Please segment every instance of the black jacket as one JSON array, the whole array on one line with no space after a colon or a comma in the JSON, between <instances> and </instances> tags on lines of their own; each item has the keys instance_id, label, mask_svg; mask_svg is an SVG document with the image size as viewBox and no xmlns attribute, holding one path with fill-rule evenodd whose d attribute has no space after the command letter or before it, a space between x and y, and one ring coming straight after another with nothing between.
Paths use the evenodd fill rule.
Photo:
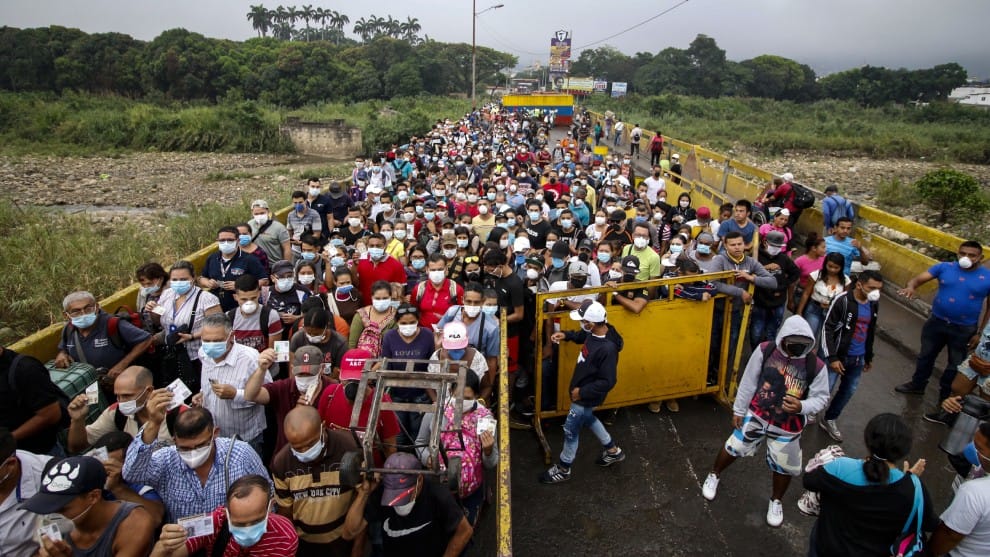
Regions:
<instances>
[{"instance_id":1,"label":"black jacket","mask_svg":"<svg viewBox=\"0 0 990 557\"><path fill-rule=\"evenodd\" d=\"M853 298L851 293L847 291L840 294L834 298L827 312L822 329L820 342L823 355L829 363L846 359L858 317L858 302ZM871 363L874 355L873 348L878 312L878 302L870 302L871 310L871 319L867 333L865 359L865 363Z\"/></svg>"},{"instance_id":2,"label":"black jacket","mask_svg":"<svg viewBox=\"0 0 990 557\"><path fill-rule=\"evenodd\" d=\"M565 340L583 344L570 385L570 391L576 387L580 389L580 405L593 407L601 405L610 391L616 385L618 352L623 348L623 338L612 325L607 325L608 331L603 339L581 330L576 332L565 332Z\"/></svg>"},{"instance_id":3,"label":"black jacket","mask_svg":"<svg viewBox=\"0 0 990 557\"><path fill-rule=\"evenodd\" d=\"M796 283L800 277L800 270L789 256L784 253L773 256L769 255L764 249L760 249L758 256L758 261L764 268L771 264L777 264L780 269L773 271L768 271L777 281L776 288L771 289L757 286L754 292L754 304L763 308L777 308L787 303L787 293L790 286Z\"/></svg>"}]
</instances>

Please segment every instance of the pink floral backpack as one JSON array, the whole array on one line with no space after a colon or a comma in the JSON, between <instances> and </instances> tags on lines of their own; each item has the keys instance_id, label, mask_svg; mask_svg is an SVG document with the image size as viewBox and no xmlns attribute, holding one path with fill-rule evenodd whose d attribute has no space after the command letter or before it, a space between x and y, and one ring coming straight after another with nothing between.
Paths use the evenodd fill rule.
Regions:
<instances>
[{"instance_id":1,"label":"pink floral backpack","mask_svg":"<svg viewBox=\"0 0 990 557\"><path fill-rule=\"evenodd\" d=\"M477 424L480 418L493 416L486 407L480 405L473 411L462 415L462 434L464 446L464 450L460 450L461 441L456 432L447 432L441 433L441 441L446 448L448 456L456 456L461 458L461 474L459 490L459 497L464 498L472 494L482 485L484 476L482 449L481 442L477 432ZM453 405L447 404L444 410L444 417L442 427L446 428L453 421L454 413Z\"/></svg>"}]
</instances>

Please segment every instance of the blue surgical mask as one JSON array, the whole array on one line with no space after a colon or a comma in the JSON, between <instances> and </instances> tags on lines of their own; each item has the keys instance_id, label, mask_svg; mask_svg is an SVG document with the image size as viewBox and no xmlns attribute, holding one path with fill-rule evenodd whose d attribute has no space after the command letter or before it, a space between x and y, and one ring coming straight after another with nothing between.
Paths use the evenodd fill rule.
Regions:
<instances>
[{"instance_id":1,"label":"blue surgical mask","mask_svg":"<svg viewBox=\"0 0 990 557\"><path fill-rule=\"evenodd\" d=\"M611 260L611 253L607 252L598 252L597 257L598 261L602 263L609 263Z\"/></svg>"},{"instance_id":2,"label":"blue surgical mask","mask_svg":"<svg viewBox=\"0 0 990 557\"><path fill-rule=\"evenodd\" d=\"M315 253L309 252L302 252L301 255L302 259L307 261L311 261L315 259L316 255Z\"/></svg>"},{"instance_id":3,"label":"blue surgical mask","mask_svg":"<svg viewBox=\"0 0 990 557\"><path fill-rule=\"evenodd\" d=\"M227 340L222 341L214 341L208 342L206 341L202 342L201 348L204 354L208 357L214 359L221 357L227 350Z\"/></svg>"},{"instance_id":4,"label":"blue surgical mask","mask_svg":"<svg viewBox=\"0 0 990 557\"><path fill-rule=\"evenodd\" d=\"M451 360L463 360L466 350L464 349L452 349L447 351L448 355Z\"/></svg>"},{"instance_id":5,"label":"blue surgical mask","mask_svg":"<svg viewBox=\"0 0 990 557\"><path fill-rule=\"evenodd\" d=\"M411 262L412 267L417 270L421 270L425 268L426 266L426 260L424 259L412 259Z\"/></svg>"},{"instance_id":6,"label":"blue surgical mask","mask_svg":"<svg viewBox=\"0 0 990 557\"><path fill-rule=\"evenodd\" d=\"M349 294L353 289L354 285L353 284L349 284L347 285L341 285L336 287L336 292L342 294Z\"/></svg>"},{"instance_id":7,"label":"blue surgical mask","mask_svg":"<svg viewBox=\"0 0 990 557\"><path fill-rule=\"evenodd\" d=\"M247 234L241 234L243 235L239 235L238 241L240 246L247 246L251 241L251 236Z\"/></svg>"},{"instance_id":8,"label":"blue surgical mask","mask_svg":"<svg viewBox=\"0 0 990 557\"><path fill-rule=\"evenodd\" d=\"M228 527L232 538L243 548L248 548L258 543L264 535L267 530L268 522L268 515L260 522L247 526L236 526L230 523L229 509L227 512L227 517Z\"/></svg>"},{"instance_id":9,"label":"blue surgical mask","mask_svg":"<svg viewBox=\"0 0 990 557\"><path fill-rule=\"evenodd\" d=\"M147 296L152 295L158 293L160 289L160 285L153 285L141 288L141 293Z\"/></svg>"},{"instance_id":10,"label":"blue surgical mask","mask_svg":"<svg viewBox=\"0 0 990 557\"><path fill-rule=\"evenodd\" d=\"M86 329L94 325L95 321L96 323L97 316L96 312L93 313L70 318L72 323L76 328L82 329Z\"/></svg>"},{"instance_id":11,"label":"blue surgical mask","mask_svg":"<svg viewBox=\"0 0 990 557\"><path fill-rule=\"evenodd\" d=\"M553 257L552 260L552 264L553 268L558 269L562 268L564 265L564 260L560 258Z\"/></svg>"},{"instance_id":12,"label":"blue surgical mask","mask_svg":"<svg viewBox=\"0 0 990 557\"><path fill-rule=\"evenodd\" d=\"M678 254L682 253L683 249L683 245L675 244L671 244L670 247L670 252L673 254Z\"/></svg>"},{"instance_id":13,"label":"blue surgical mask","mask_svg":"<svg viewBox=\"0 0 990 557\"><path fill-rule=\"evenodd\" d=\"M490 201L494 201L496 198L496 193L494 192L490 192L486 194L487 199Z\"/></svg>"},{"instance_id":14,"label":"blue surgical mask","mask_svg":"<svg viewBox=\"0 0 990 557\"><path fill-rule=\"evenodd\" d=\"M175 293L179 295L183 295L187 293L191 288L191 281L187 280L170 280L170 286Z\"/></svg>"},{"instance_id":15,"label":"blue surgical mask","mask_svg":"<svg viewBox=\"0 0 990 557\"><path fill-rule=\"evenodd\" d=\"M375 310L379 312L384 312L388 310L391 306L391 300L387 299L372 299L372 305Z\"/></svg>"},{"instance_id":16,"label":"blue surgical mask","mask_svg":"<svg viewBox=\"0 0 990 557\"><path fill-rule=\"evenodd\" d=\"M298 203L294 204L294 207L297 212L302 212L305 208L305 204L303 203Z\"/></svg>"},{"instance_id":17,"label":"blue surgical mask","mask_svg":"<svg viewBox=\"0 0 990 557\"><path fill-rule=\"evenodd\" d=\"M343 266L345 263L345 259L339 256L335 256L330 259L331 266L336 268L337 267Z\"/></svg>"},{"instance_id":18,"label":"blue surgical mask","mask_svg":"<svg viewBox=\"0 0 990 557\"><path fill-rule=\"evenodd\" d=\"M435 217L435 213L433 212L424 212L423 215L425 220L430 221L432 221Z\"/></svg>"},{"instance_id":19,"label":"blue surgical mask","mask_svg":"<svg viewBox=\"0 0 990 557\"><path fill-rule=\"evenodd\" d=\"M482 311L485 315L492 316L497 314L499 307L495 305L486 305L482 307Z\"/></svg>"},{"instance_id":20,"label":"blue surgical mask","mask_svg":"<svg viewBox=\"0 0 990 557\"><path fill-rule=\"evenodd\" d=\"M515 261L516 265L522 265L526 262L525 261L526 258L524 254L517 254L515 257Z\"/></svg>"},{"instance_id":21,"label":"blue surgical mask","mask_svg":"<svg viewBox=\"0 0 990 557\"><path fill-rule=\"evenodd\" d=\"M573 224L573 220L571 219L561 219L560 222L561 226L565 229L570 229Z\"/></svg>"},{"instance_id":22,"label":"blue surgical mask","mask_svg":"<svg viewBox=\"0 0 990 557\"><path fill-rule=\"evenodd\" d=\"M383 248L376 247L368 249L369 256L374 260L379 260L383 258L385 254L385 250Z\"/></svg>"},{"instance_id":23,"label":"blue surgical mask","mask_svg":"<svg viewBox=\"0 0 990 557\"><path fill-rule=\"evenodd\" d=\"M517 226L517 219L514 217L509 217L506 222L506 226L510 228L513 228Z\"/></svg>"},{"instance_id":24,"label":"blue surgical mask","mask_svg":"<svg viewBox=\"0 0 990 557\"><path fill-rule=\"evenodd\" d=\"M696 249L697 253L704 255L707 255L711 253L711 246L710 246L706 244L698 244Z\"/></svg>"},{"instance_id":25,"label":"blue surgical mask","mask_svg":"<svg viewBox=\"0 0 990 557\"><path fill-rule=\"evenodd\" d=\"M341 238L333 238L330 240L330 244L335 247L343 246L345 241Z\"/></svg>"},{"instance_id":26,"label":"blue surgical mask","mask_svg":"<svg viewBox=\"0 0 990 557\"><path fill-rule=\"evenodd\" d=\"M390 300L390 304L389 304L392 309L397 309L401 304L402 303L398 300Z\"/></svg>"},{"instance_id":27,"label":"blue surgical mask","mask_svg":"<svg viewBox=\"0 0 990 557\"><path fill-rule=\"evenodd\" d=\"M542 215L543 214L539 211L530 211L529 210L528 215L531 221L536 221L540 219Z\"/></svg>"}]
</instances>

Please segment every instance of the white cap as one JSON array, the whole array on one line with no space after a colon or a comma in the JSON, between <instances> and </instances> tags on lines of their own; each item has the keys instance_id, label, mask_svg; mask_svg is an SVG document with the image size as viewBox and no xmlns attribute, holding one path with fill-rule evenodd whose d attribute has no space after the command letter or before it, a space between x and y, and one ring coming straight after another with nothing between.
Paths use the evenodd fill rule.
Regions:
<instances>
[{"instance_id":1,"label":"white cap","mask_svg":"<svg viewBox=\"0 0 990 557\"><path fill-rule=\"evenodd\" d=\"M268 205L267 201L261 199L257 199L252 202L251 206L252 210L254 208L260 208L269 209L269 205Z\"/></svg>"},{"instance_id":2,"label":"white cap","mask_svg":"<svg viewBox=\"0 0 990 557\"><path fill-rule=\"evenodd\" d=\"M528 237L522 236L515 238L513 245L513 251L518 253L528 251L531 247Z\"/></svg>"},{"instance_id":3,"label":"white cap","mask_svg":"<svg viewBox=\"0 0 990 557\"><path fill-rule=\"evenodd\" d=\"M671 157L672 160L679 160L680 156L681 155L674 153Z\"/></svg>"},{"instance_id":4,"label":"white cap","mask_svg":"<svg viewBox=\"0 0 990 557\"><path fill-rule=\"evenodd\" d=\"M594 323L606 322L606 308L601 304L591 300L585 300L579 308L570 312L570 319L577 321L588 321Z\"/></svg>"},{"instance_id":5,"label":"white cap","mask_svg":"<svg viewBox=\"0 0 990 557\"><path fill-rule=\"evenodd\" d=\"M785 182L789 182L793 181L794 177L793 173L787 172L783 174L782 173L781 177Z\"/></svg>"}]
</instances>

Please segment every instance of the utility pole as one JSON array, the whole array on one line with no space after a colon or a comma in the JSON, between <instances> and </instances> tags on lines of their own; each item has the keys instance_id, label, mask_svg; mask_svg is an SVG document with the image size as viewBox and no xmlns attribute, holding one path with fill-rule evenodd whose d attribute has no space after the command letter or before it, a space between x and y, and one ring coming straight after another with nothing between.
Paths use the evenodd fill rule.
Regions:
<instances>
[{"instance_id":1,"label":"utility pole","mask_svg":"<svg viewBox=\"0 0 990 557\"><path fill-rule=\"evenodd\" d=\"M476 0L472 0L472 51L471 74L471 103L472 113L476 108L476 25L478 16L488 11L501 8L505 5L499 4L491 6L477 13L476 4Z\"/></svg>"}]
</instances>

